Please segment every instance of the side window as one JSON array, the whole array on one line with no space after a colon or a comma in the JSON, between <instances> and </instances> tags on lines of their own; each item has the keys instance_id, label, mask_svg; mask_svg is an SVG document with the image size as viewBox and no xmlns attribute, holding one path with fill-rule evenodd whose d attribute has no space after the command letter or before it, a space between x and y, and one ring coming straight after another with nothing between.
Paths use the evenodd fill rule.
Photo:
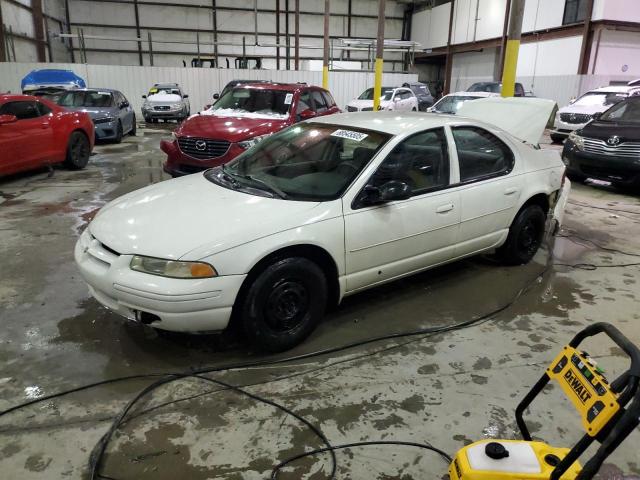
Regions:
<instances>
[{"instance_id":1,"label":"side window","mask_svg":"<svg viewBox=\"0 0 640 480\"><path fill-rule=\"evenodd\" d=\"M324 97L328 108L332 108L336 106L336 104L333 98L329 92L323 91L322 94Z\"/></svg>"},{"instance_id":2,"label":"side window","mask_svg":"<svg viewBox=\"0 0 640 480\"><path fill-rule=\"evenodd\" d=\"M37 118L42 115L41 114L37 106L37 102L33 101L17 101L15 102L9 102L3 105L0 109L0 114L4 114L15 115L18 120Z\"/></svg>"},{"instance_id":3,"label":"side window","mask_svg":"<svg viewBox=\"0 0 640 480\"><path fill-rule=\"evenodd\" d=\"M52 111L48 106L43 103L39 102L37 102L37 106L40 114L42 116L52 113Z\"/></svg>"},{"instance_id":4,"label":"side window","mask_svg":"<svg viewBox=\"0 0 640 480\"><path fill-rule=\"evenodd\" d=\"M402 181L410 186L413 196L429 191L445 187L449 184L449 161L446 136L443 127L415 134L398 144L384 160L372 177L369 184L380 187L385 183L392 180Z\"/></svg>"},{"instance_id":5,"label":"side window","mask_svg":"<svg viewBox=\"0 0 640 480\"><path fill-rule=\"evenodd\" d=\"M325 100L321 92L317 90L313 90L312 92L312 96L315 104L316 110L318 113L322 113L326 111L327 110L327 106L325 102Z\"/></svg>"},{"instance_id":6,"label":"side window","mask_svg":"<svg viewBox=\"0 0 640 480\"><path fill-rule=\"evenodd\" d=\"M301 93L298 100L296 111L297 115L304 111L312 108L312 104L310 92L307 90Z\"/></svg>"},{"instance_id":7,"label":"side window","mask_svg":"<svg viewBox=\"0 0 640 480\"><path fill-rule=\"evenodd\" d=\"M460 172L460 183L483 179L509 173L513 167L514 161L514 156L510 148L494 135L483 129L475 127L454 127L452 131L457 150Z\"/></svg>"}]
</instances>

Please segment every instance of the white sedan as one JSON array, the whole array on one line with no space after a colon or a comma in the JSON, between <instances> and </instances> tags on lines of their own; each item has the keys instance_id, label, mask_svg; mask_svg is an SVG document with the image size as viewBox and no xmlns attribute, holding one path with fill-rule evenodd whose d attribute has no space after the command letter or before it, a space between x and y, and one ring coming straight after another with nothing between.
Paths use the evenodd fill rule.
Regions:
<instances>
[{"instance_id":1,"label":"white sedan","mask_svg":"<svg viewBox=\"0 0 640 480\"><path fill-rule=\"evenodd\" d=\"M419 102L414 92L409 88L400 87L396 88L383 87L380 101L379 110L394 111L419 111ZM349 112L364 111L373 111L373 89L367 89L358 98L353 100L348 103L346 109Z\"/></svg>"},{"instance_id":2,"label":"white sedan","mask_svg":"<svg viewBox=\"0 0 640 480\"><path fill-rule=\"evenodd\" d=\"M126 317L165 330L199 332L224 330L231 321L239 323L250 340L264 350L281 351L298 344L313 331L329 305L339 303L343 297L445 263L494 249L506 264L523 264L531 260L541 244L547 218L560 223L569 188L557 151L534 149L553 107L539 99L486 99L495 101L467 114L499 121L510 118L511 134L493 125L461 116L385 113L349 113L317 118L272 135L222 167L149 186L120 197L103 208L80 237L75 249L75 260L94 297L106 307Z\"/></svg>"}]
</instances>

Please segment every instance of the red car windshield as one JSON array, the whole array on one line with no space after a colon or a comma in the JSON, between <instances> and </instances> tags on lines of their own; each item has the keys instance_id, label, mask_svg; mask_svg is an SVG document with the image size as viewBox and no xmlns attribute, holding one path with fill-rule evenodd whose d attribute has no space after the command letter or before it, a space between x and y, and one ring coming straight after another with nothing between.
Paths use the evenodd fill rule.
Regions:
<instances>
[{"instance_id":1,"label":"red car windshield","mask_svg":"<svg viewBox=\"0 0 640 480\"><path fill-rule=\"evenodd\" d=\"M283 119L287 118L293 99L293 93L288 91L272 89L239 87L232 90L223 95L210 109L209 112L218 115L264 116L281 118Z\"/></svg>"}]
</instances>

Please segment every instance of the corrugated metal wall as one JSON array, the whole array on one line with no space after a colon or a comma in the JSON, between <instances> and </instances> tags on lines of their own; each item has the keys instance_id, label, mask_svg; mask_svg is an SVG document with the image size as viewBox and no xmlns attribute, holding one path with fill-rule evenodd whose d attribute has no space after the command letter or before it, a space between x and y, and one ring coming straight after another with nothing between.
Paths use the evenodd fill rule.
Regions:
<instances>
[{"instance_id":1,"label":"corrugated metal wall","mask_svg":"<svg viewBox=\"0 0 640 480\"><path fill-rule=\"evenodd\" d=\"M613 82L620 82L625 83L635 78L631 76L589 75L561 75L557 76L526 76L518 77L517 81L522 83L526 91L530 91L537 97L555 100L559 106L564 106L568 104L570 100L584 93L589 90L609 85ZM451 92L465 90L475 82L488 81L493 81L493 77L480 76L476 77L460 77L452 79Z\"/></svg>"},{"instance_id":2,"label":"corrugated metal wall","mask_svg":"<svg viewBox=\"0 0 640 480\"><path fill-rule=\"evenodd\" d=\"M88 86L117 89L123 92L138 112L143 101L141 97L154 83L165 82L178 82L189 96L192 112L196 112L212 102L212 95L220 90L232 79L257 79L291 83L296 82L304 82L315 85L322 85L322 73L314 71L256 70L162 67L117 66L107 65L19 63L0 63L0 92L20 92L20 80L33 69L52 68L69 69L84 78ZM369 72L330 72L330 90L339 106L343 109L347 102L357 96L366 88L373 86L374 74ZM417 74L384 73L383 84L391 86L417 80Z\"/></svg>"}]
</instances>

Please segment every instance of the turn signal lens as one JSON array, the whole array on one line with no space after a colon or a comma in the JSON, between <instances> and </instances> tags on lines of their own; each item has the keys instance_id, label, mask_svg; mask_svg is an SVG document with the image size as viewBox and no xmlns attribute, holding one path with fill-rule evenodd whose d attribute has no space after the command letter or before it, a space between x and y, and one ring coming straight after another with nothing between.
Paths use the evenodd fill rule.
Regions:
<instances>
[{"instance_id":1,"label":"turn signal lens","mask_svg":"<svg viewBox=\"0 0 640 480\"><path fill-rule=\"evenodd\" d=\"M202 262L191 262L168 260L134 255L130 263L130 269L154 275L156 275L173 278L209 278L217 276L216 270L209 264Z\"/></svg>"},{"instance_id":2,"label":"turn signal lens","mask_svg":"<svg viewBox=\"0 0 640 480\"><path fill-rule=\"evenodd\" d=\"M216 273L212 266L204 263L192 263L190 267L192 277L197 278L203 278L212 277L216 275Z\"/></svg>"}]
</instances>

